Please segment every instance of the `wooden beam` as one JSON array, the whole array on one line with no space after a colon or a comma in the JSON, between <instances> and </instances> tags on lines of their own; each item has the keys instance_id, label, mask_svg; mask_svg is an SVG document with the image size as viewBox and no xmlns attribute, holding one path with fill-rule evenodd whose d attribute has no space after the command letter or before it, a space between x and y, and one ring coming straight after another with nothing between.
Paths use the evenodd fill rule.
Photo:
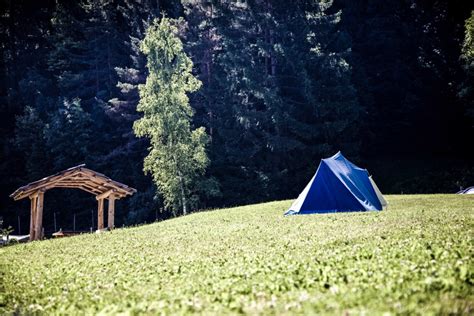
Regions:
<instances>
[{"instance_id":1,"label":"wooden beam","mask_svg":"<svg viewBox=\"0 0 474 316\"><path fill-rule=\"evenodd\" d=\"M101 190L97 188L97 186L93 184L86 181L74 181L63 180L56 182L50 186L45 187L46 190L49 189L60 187L70 186L73 187L78 187L82 185L89 187L91 189L98 190L96 191L101 192Z\"/></svg>"},{"instance_id":2,"label":"wooden beam","mask_svg":"<svg viewBox=\"0 0 474 316\"><path fill-rule=\"evenodd\" d=\"M73 184L59 184L54 187L56 188L66 188L73 189L78 188L76 189L81 189L89 193L96 195L97 194L99 194L103 191L99 191L99 190L83 184L71 185Z\"/></svg>"},{"instance_id":3,"label":"wooden beam","mask_svg":"<svg viewBox=\"0 0 474 316\"><path fill-rule=\"evenodd\" d=\"M97 201L98 200L102 199L107 198L112 194L116 192L116 190L115 189L111 189L103 193L96 196Z\"/></svg>"},{"instance_id":4,"label":"wooden beam","mask_svg":"<svg viewBox=\"0 0 474 316\"><path fill-rule=\"evenodd\" d=\"M103 192L90 187L83 184L67 184L61 183L54 187L57 188L76 188L85 187L89 189L89 190L93 190L99 192Z\"/></svg>"},{"instance_id":5,"label":"wooden beam","mask_svg":"<svg viewBox=\"0 0 474 316\"><path fill-rule=\"evenodd\" d=\"M106 185L108 184L108 183L102 179L94 178L90 176L88 176L82 179L88 181L90 185L92 185L97 188L101 190L103 190L111 187Z\"/></svg>"},{"instance_id":6,"label":"wooden beam","mask_svg":"<svg viewBox=\"0 0 474 316\"><path fill-rule=\"evenodd\" d=\"M76 172L78 172L75 170L66 170L64 173L55 175L48 177L42 179L29 184L19 189L24 189L18 196L14 197L14 200L18 200L26 197L38 192L40 190L46 191L45 187L47 187L56 182L60 181L60 180L68 177Z\"/></svg>"},{"instance_id":7,"label":"wooden beam","mask_svg":"<svg viewBox=\"0 0 474 316\"><path fill-rule=\"evenodd\" d=\"M29 239L30 241L35 240L35 230L36 214L37 198L34 196L30 196L30 201L31 205L30 210L30 235Z\"/></svg>"},{"instance_id":8,"label":"wooden beam","mask_svg":"<svg viewBox=\"0 0 474 316\"><path fill-rule=\"evenodd\" d=\"M115 195L113 194L111 194L108 199L108 227L109 229L113 229L114 228L114 224L115 206Z\"/></svg>"},{"instance_id":9,"label":"wooden beam","mask_svg":"<svg viewBox=\"0 0 474 316\"><path fill-rule=\"evenodd\" d=\"M68 184L74 185L78 185L86 183L88 183L87 181L83 180L67 180L63 179L63 180L56 182L55 185Z\"/></svg>"},{"instance_id":10,"label":"wooden beam","mask_svg":"<svg viewBox=\"0 0 474 316\"><path fill-rule=\"evenodd\" d=\"M101 191L99 191L95 189L91 189L90 187L82 185L82 186L78 188L80 189L87 192L95 195L96 194L100 192Z\"/></svg>"},{"instance_id":11,"label":"wooden beam","mask_svg":"<svg viewBox=\"0 0 474 316\"><path fill-rule=\"evenodd\" d=\"M103 212L104 208L104 199L99 199L98 202L98 230L100 230L104 228L104 216Z\"/></svg>"},{"instance_id":12,"label":"wooden beam","mask_svg":"<svg viewBox=\"0 0 474 316\"><path fill-rule=\"evenodd\" d=\"M44 191L55 187L54 185L58 182L67 179L72 179L81 172L81 167L76 169L72 168L59 173L49 177L47 177L29 184L19 189L23 191L16 196L14 196L14 200L19 200L26 197L31 195L31 193L35 191L40 189ZM11 196L13 197L13 193Z\"/></svg>"},{"instance_id":13,"label":"wooden beam","mask_svg":"<svg viewBox=\"0 0 474 316\"><path fill-rule=\"evenodd\" d=\"M85 169L81 169L81 173L87 175L91 181L95 181L95 180L99 181L103 183L103 185L112 186L116 188L124 191L130 194L136 193L136 190L122 183L113 180L100 173L84 168Z\"/></svg>"},{"instance_id":14,"label":"wooden beam","mask_svg":"<svg viewBox=\"0 0 474 316\"><path fill-rule=\"evenodd\" d=\"M100 173L84 168L84 164L79 166L73 167L53 175L28 184L18 189L9 196L15 200L19 200L28 197L36 193L40 190L46 191L56 187L65 187L64 184L76 186L83 185L90 190L96 191L96 194L100 194L105 191L112 189L118 190L116 192L117 198L134 194L136 190L121 183L113 180Z\"/></svg>"},{"instance_id":15,"label":"wooden beam","mask_svg":"<svg viewBox=\"0 0 474 316\"><path fill-rule=\"evenodd\" d=\"M29 195L30 199L33 198L37 198L39 194L39 190L34 192Z\"/></svg>"},{"instance_id":16,"label":"wooden beam","mask_svg":"<svg viewBox=\"0 0 474 316\"><path fill-rule=\"evenodd\" d=\"M37 240L42 239L43 228L42 224L43 216L44 196L44 192L40 190L38 193L36 211L35 232L34 240Z\"/></svg>"}]
</instances>

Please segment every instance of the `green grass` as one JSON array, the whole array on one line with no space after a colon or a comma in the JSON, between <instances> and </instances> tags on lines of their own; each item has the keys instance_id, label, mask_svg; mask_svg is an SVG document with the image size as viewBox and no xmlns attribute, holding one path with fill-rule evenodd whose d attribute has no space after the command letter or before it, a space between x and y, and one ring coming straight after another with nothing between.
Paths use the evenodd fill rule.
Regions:
<instances>
[{"instance_id":1,"label":"green grass","mask_svg":"<svg viewBox=\"0 0 474 316\"><path fill-rule=\"evenodd\" d=\"M308 314L382 314L387 312L397 314L474 314L474 270L473 266L474 244L474 196L438 195L388 196L389 209L383 212L351 213L282 217L290 201L275 202L199 213L150 225L126 229L118 229L110 233L82 235L75 237L17 245L0 249L0 314L18 312L22 314L90 314L94 313L113 314L171 313L232 314L238 313L289 314L301 313Z\"/></svg>"}]
</instances>

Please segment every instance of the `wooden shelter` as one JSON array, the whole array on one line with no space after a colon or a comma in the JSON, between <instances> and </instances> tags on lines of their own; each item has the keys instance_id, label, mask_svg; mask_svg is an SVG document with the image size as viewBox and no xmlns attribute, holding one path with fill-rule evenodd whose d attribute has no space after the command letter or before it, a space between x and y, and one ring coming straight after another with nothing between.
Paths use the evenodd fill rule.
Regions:
<instances>
[{"instance_id":1,"label":"wooden shelter","mask_svg":"<svg viewBox=\"0 0 474 316\"><path fill-rule=\"evenodd\" d=\"M114 225L115 201L128 195L133 195L136 191L135 189L113 180L102 174L86 168L83 164L68 169L21 187L9 196L16 200L18 200L29 197L31 204L30 229L30 240L37 240L42 238L42 225L44 198L44 194L47 190L55 188L74 188L82 190L95 195L98 202L98 230L104 229L104 200L108 199L108 228L112 229Z\"/></svg>"}]
</instances>

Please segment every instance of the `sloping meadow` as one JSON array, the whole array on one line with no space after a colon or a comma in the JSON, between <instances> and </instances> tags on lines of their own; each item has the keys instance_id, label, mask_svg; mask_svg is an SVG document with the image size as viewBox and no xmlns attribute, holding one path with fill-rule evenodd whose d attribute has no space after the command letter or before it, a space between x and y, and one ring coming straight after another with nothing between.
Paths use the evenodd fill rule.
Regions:
<instances>
[{"instance_id":1,"label":"sloping meadow","mask_svg":"<svg viewBox=\"0 0 474 316\"><path fill-rule=\"evenodd\" d=\"M327 214L323 215L281 216L291 201L275 202L199 213L163 222L99 234L90 234L55 240L49 240L0 248L0 313L41 314L114 314L123 312L131 314L181 313L222 314L248 313L252 314L337 313L374 314L391 313L451 313L472 314L474 310L474 271L472 258L474 254L474 196L438 195L388 196L389 209L381 212Z\"/></svg>"}]
</instances>

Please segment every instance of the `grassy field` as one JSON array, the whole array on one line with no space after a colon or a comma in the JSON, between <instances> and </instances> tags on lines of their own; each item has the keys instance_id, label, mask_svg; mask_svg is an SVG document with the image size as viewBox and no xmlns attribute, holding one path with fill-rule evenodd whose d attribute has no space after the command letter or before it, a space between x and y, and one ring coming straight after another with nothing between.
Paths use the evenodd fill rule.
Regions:
<instances>
[{"instance_id":1,"label":"grassy field","mask_svg":"<svg viewBox=\"0 0 474 316\"><path fill-rule=\"evenodd\" d=\"M154 224L102 233L17 245L0 249L0 314L18 312L22 314L90 314L94 313L113 314L124 312L130 314L182 313L221 314L249 313L278 314L312 313L331 314L379 314L474 313L474 196L438 195L388 196L389 209L383 212L351 213L282 217L290 201L275 202L199 213Z\"/></svg>"}]
</instances>

